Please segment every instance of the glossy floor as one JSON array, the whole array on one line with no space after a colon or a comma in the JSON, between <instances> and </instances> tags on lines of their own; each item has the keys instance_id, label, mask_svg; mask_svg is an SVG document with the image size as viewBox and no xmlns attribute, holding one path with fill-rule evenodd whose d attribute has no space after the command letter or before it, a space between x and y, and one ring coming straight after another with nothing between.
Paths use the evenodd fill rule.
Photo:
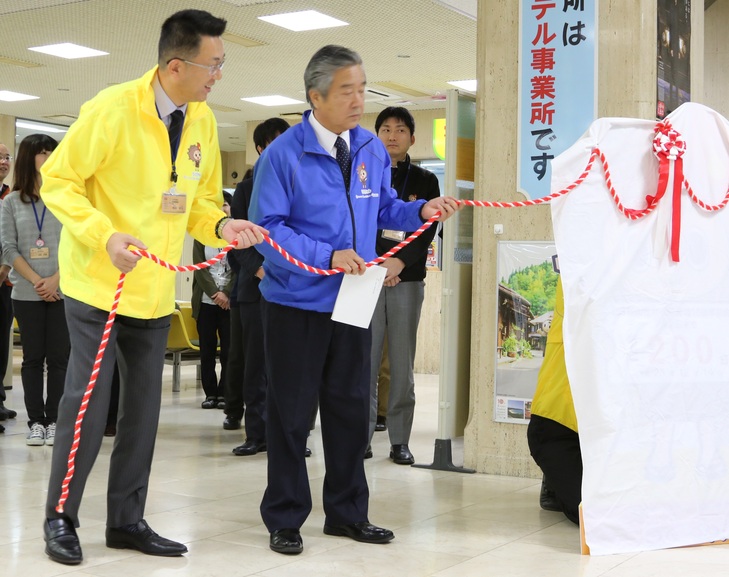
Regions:
<instances>
[{"instance_id":1,"label":"glossy floor","mask_svg":"<svg viewBox=\"0 0 729 577\"><path fill-rule=\"evenodd\" d=\"M171 373L167 370L157 446L146 515L151 526L160 534L186 543L190 552L181 558L156 558L125 550L106 549L104 539L106 473L112 440L106 439L86 489L79 532L85 560L75 568L56 564L45 557L41 528L51 447L26 447L26 428L16 351L14 388L8 392L8 405L21 413L0 438L0 486L2 490L2 523L0 527L0 575L9 576L46 577L60 575L95 577L149 576L232 577L425 576L454 577L487 576L570 577L724 576L729 566L729 547L716 546L599 557L580 556L578 530L560 514L541 511L537 505L539 484L537 480L442 472L395 465L388 458L387 433L375 433L374 458L367 461L371 521L394 530L397 538L389 545L367 545L322 534L321 485L324 472L321 442L316 429L309 441L314 455L307 461L315 506L302 531L306 551L292 558L271 552L258 509L266 478L266 454L236 458L230 450L243 441L241 431L222 430L223 411L201 409L202 391L195 387L193 367L184 367L182 393L171 394ZM417 375L418 410L411 447L419 463L431 463L437 424L437 376ZM454 445L454 462L461 463L459 445Z\"/></svg>"}]
</instances>

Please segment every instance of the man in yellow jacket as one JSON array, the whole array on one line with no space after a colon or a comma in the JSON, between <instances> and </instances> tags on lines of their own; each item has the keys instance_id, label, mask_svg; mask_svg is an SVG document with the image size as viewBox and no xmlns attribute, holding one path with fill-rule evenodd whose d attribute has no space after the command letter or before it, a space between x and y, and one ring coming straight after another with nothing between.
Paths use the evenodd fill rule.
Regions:
<instances>
[{"instance_id":1,"label":"man in yellow jacket","mask_svg":"<svg viewBox=\"0 0 729 577\"><path fill-rule=\"evenodd\" d=\"M576 415L565 363L562 327L564 312L564 300L560 276L557 287L554 316L548 335L544 361L538 376L537 387L532 404L532 414L527 433L531 455L544 473L544 483L553 493L554 507L543 507L552 510L562 510L567 518L579 525L579 505L581 501L582 463Z\"/></svg>"},{"instance_id":2,"label":"man in yellow jacket","mask_svg":"<svg viewBox=\"0 0 729 577\"><path fill-rule=\"evenodd\" d=\"M261 241L263 230L244 220L231 220L222 211L222 173L215 117L205 101L215 82L221 79L225 55L221 38L227 22L200 10L184 10L169 17L161 29L158 66L137 80L106 89L82 107L79 117L43 168L42 200L63 224L59 253L61 286L66 298L66 313L72 346L63 398L60 404L44 527L47 555L59 563L78 564L83 558L75 527L79 526L78 511L85 483L99 450L105 426L114 364L118 361L122 386L117 434L109 466L106 541L107 547L135 549L150 555L175 556L187 552L185 545L158 536L143 518L158 421L165 347L174 303L174 273L130 252L129 247L143 248L169 262L179 263L186 231L205 245L222 246L237 239L241 249ZM62 507L62 485L66 476L76 420L121 272L128 273L105 355L84 419L72 478Z\"/></svg>"}]
</instances>

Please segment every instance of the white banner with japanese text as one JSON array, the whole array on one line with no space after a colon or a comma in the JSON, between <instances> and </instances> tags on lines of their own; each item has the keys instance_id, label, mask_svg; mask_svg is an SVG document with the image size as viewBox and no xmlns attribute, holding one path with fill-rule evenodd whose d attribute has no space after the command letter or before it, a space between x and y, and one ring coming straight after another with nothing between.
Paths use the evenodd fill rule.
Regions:
<instances>
[{"instance_id":1,"label":"white banner with japanese text","mask_svg":"<svg viewBox=\"0 0 729 577\"><path fill-rule=\"evenodd\" d=\"M568 148L584 133L595 118L596 102L596 62L597 0L520 0L520 44L518 162L517 188L529 198L539 198L548 195L551 171L550 161Z\"/></svg>"}]
</instances>

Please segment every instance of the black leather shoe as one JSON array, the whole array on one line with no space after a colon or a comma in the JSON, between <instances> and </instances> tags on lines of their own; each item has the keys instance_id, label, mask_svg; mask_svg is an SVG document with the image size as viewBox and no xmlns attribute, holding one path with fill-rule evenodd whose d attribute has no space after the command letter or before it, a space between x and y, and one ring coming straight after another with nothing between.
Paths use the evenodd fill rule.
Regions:
<instances>
[{"instance_id":1,"label":"black leather shoe","mask_svg":"<svg viewBox=\"0 0 729 577\"><path fill-rule=\"evenodd\" d=\"M11 409L7 408L0 402L0 421L2 421L15 418L17 416L17 412Z\"/></svg>"},{"instance_id":2,"label":"black leather shoe","mask_svg":"<svg viewBox=\"0 0 729 577\"><path fill-rule=\"evenodd\" d=\"M80 564L83 558L78 537L72 523L63 517L58 519L46 519L43 526L46 545L45 552L52 560L62 564L73 565Z\"/></svg>"},{"instance_id":3,"label":"black leather shoe","mask_svg":"<svg viewBox=\"0 0 729 577\"><path fill-rule=\"evenodd\" d=\"M376 422L375 431L380 432L386 431L387 429L386 417L378 415L377 418Z\"/></svg>"},{"instance_id":4,"label":"black leather shoe","mask_svg":"<svg viewBox=\"0 0 729 577\"><path fill-rule=\"evenodd\" d=\"M414 457L410 451L407 444L403 444L401 445L394 445L391 447L390 458L397 464L406 465L410 465L414 464Z\"/></svg>"},{"instance_id":5,"label":"black leather shoe","mask_svg":"<svg viewBox=\"0 0 729 577\"><path fill-rule=\"evenodd\" d=\"M272 531L270 535L270 547L274 552L290 555L295 555L300 554L303 550L303 541L299 529L281 529Z\"/></svg>"},{"instance_id":6,"label":"black leather shoe","mask_svg":"<svg viewBox=\"0 0 729 577\"><path fill-rule=\"evenodd\" d=\"M311 449L307 447L306 448L304 454L305 458L311 457L312 453Z\"/></svg>"},{"instance_id":7,"label":"black leather shoe","mask_svg":"<svg viewBox=\"0 0 729 577\"><path fill-rule=\"evenodd\" d=\"M558 512L563 512L563 508L557 498L555 493L549 486L544 476L543 476L540 493L540 507L544 510Z\"/></svg>"},{"instance_id":8,"label":"black leather shoe","mask_svg":"<svg viewBox=\"0 0 729 577\"><path fill-rule=\"evenodd\" d=\"M120 549L133 549L149 555L170 557L182 555L188 551L185 545L162 537L154 532L144 519L137 523L115 528L106 527L106 547Z\"/></svg>"},{"instance_id":9,"label":"black leather shoe","mask_svg":"<svg viewBox=\"0 0 729 577\"><path fill-rule=\"evenodd\" d=\"M368 445L364 455L364 459L369 459L373 457L373 452L371 446L372 445Z\"/></svg>"},{"instance_id":10,"label":"black leather shoe","mask_svg":"<svg viewBox=\"0 0 729 577\"><path fill-rule=\"evenodd\" d=\"M202 400L201 407L204 409L213 409L217 408L217 399L216 397L208 396L203 402Z\"/></svg>"},{"instance_id":11,"label":"black leather shoe","mask_svg":"<svg viewBox=\"0 0 729 577\"><path fill-rule=\"evenodd\" d=\"M351 524L338 526L324 525L323 532L328 535L337 536L345 536L357 541L365 543L379 544L386 543L394 539L394 535L392 531L372 525L368 522L361 522Z\"/></svg>"},{"instance_id":12,"label":"black leather shoe","mask_svg":"<svg viewBox=\"0 0 729 577\"><path fill-rule=\"evenodd\" d=\"M267 449L265 442L260 442L252 440L246 440L241 446L235 447L232 451L234 455L241 456L247 456L254 455L260 452L265 452Z\"/></svg>"},{"instance_id":13,"label":"black leather shoe","mask_svg":"<svg viewBox=\"0 0 729 577\"><path fill-rule=\"evenodd\" d=\"M223 424L223 428L226 430L237 430L241 428L241 419L232 417L225 417Z\"/></svg>"}]
</instances>

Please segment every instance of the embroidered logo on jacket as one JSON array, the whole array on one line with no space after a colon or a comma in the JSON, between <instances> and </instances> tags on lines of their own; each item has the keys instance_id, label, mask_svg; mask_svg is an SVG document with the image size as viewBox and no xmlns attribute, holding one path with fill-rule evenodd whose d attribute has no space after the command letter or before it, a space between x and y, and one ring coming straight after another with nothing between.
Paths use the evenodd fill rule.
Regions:
<instances>
[{"instance_id":1,"label":"embroidered logo on jacket","mask_svg":"<svg viewBox=\"0 0 729 577\"><path fill-rule=\"evenodd\" d=\"M195 163L195 168L199 169L202 156L200 142L190 146L187 151L188 157L191 161Z\"/></svg>"},{"instance_id":2,"label":"embroidered logo on jacket","mask_svg":"<svg viewBox=\"0 0 729 577\"><path fill-rule=\"evenodd\" d=\"M367 182L368 176L366 166L364 162L357 166L356 172L362 188L355 196L356 199L376 198L380 196L377 194L373 194L372 190L367 187Z\"/></svg>"},{"instance_id":3,"label":"embroidered logo on jacket","mask_svg":"<svg viewBox=\"0 0 729 577\"><path fill-rule=\"evenodd\" d=\"M357 173L361 184L363 189L367 189L367 171L364 162L357 167Z\"/></svg>"}]
</instances>

